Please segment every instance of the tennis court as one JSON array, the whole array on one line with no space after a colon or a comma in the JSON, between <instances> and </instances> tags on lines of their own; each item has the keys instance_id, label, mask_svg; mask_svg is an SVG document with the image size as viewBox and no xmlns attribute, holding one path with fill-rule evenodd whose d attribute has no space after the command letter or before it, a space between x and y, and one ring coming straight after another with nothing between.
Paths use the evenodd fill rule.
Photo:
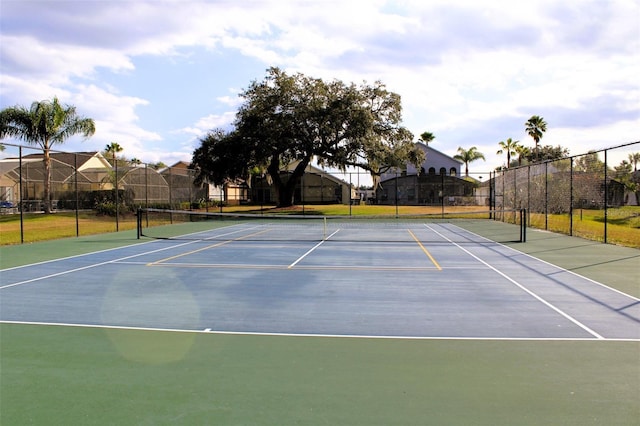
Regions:
<instances>
[{"instance_id":1,"label":"tennis court","mask_svg":"<svg viewBox=\"0 0 640 426\"><path fill-rule=\"evenodd\" d=\"M217 225L213 229L118 249L7 270L2 273L2 321L13 321L249 333L437 338L521 338L640 339L640 304L635 298L483 238L452 223L401 222L335 224L329 231L321 221L322 239L313 223L293 223L290 219L283 223L264 221Z\"/></svg>"},{"instance_id":2,"label":"tennis court","mask_svg":"<svg viewBox=\"0 0 640 426\"><path fill-rule=\"evenodd\" d=\"M282 339L302 338L328 357L331 352L319 342L337 338L344 344L335 344L335 353L342 354L354 341L396 342L401 347L415 341L442 341L446 346L468 341L483 358L478 342L517 342L542 348L552 342L606 342L631 346L619 352L639 361L636 342L640 341L640 299L519 251L516 244L507 245L493 240L516 241L522 230L517 226L487 220L476 226L497 229L492 241L471 230L470 221L403 221L327 223L324 219L315 222L275 221L228 221L215 225L192 222L170 238L154 239L144 237L130 245L1 270L0 319L5 325L69 325L81 328L153 333L176 332L206 340L208 336L269 339L287 345L299 345ZM183 344L174 339L171 347L182 347L176 359L184 358L193 347L193 337ZM413 423L422 411L408 411L398 418L400 424ZM115 338L111 332L110 339L120 352L140 350ZM624 386L627 392L638 392L637 368ZM343 408L357 416L359 407ZM260 340L258 352L263 351L266 340ZM500 417L488 416L486 425ZM136 362L136 355L124 355Z\"/></svg>"}]
</instances>

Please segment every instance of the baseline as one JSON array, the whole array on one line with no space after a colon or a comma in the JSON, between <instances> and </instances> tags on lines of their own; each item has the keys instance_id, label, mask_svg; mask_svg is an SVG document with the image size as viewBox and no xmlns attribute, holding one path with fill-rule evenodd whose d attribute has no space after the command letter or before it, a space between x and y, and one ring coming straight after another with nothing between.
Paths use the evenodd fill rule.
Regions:
<instances>
[{"instance_id":1,"label":"baseline","mask_svg":"<svg viewBox=\"0 0 640 426\"><path fill-rule=\"evenodd\" d=\"M640 339L626 338L617 338L597 339L581 337L485 337L433 336L405 336L383 335L349 334L331 334L297 333L259 332L214 330L210 328L192 330L188 329L144 327L121 326L113 325L88 324L22 321L0 320L0 324L8 324L42 326L105 329L140 331L197 334L252 336L264 336L302 338L324 338L386 340L412 340L455 341L535 341L544 342L548 341L565 342L577 341L582 342L640 342Z\"/></svg>"}]
</instances>

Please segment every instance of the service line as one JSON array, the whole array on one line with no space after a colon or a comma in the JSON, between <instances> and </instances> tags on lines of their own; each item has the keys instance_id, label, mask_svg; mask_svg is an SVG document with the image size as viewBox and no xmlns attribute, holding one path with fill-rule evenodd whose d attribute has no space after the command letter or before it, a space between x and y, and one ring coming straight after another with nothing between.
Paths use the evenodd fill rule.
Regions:
<instances>
[{"instance_id":1,"label":"service line","mask_svg":"<svg viewBox=\"0 0 640 426\"><path fill-rule=\"evenodd\" d=\"M433 264L437 269L437 270L442 271L442 269L438 262L435 259L430 253L424 246L422 243L412 231L408 229L409 230L407 230L412 237L431 261Z\"/></svg>"}]
</instances>

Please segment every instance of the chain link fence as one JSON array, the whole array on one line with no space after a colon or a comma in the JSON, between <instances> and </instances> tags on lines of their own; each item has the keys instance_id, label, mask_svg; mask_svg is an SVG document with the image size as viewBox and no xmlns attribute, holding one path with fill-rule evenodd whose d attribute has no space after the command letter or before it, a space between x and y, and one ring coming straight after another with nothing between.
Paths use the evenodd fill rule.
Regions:
<instances>
[{"instance_id":1,"label":"chain link fence","mask_svg":"<svg viewBox=\"0 0 640 426\"><path fill-rule=\"evenodd\" d=\"M640 247L640 212L637 207L640 196L640 173L637 169L639 159L640 141L538 164L502 170L494 173L492 177L492 207L496 209L525 208L528 212L530 226L537 228L598 241Z\"/></svg>"},{"instance_id":2,"label":"chain link fence","mask_svg":"<svg viewBox=\"0 0 640 426\"><path fill-rule=\"evenodd\" d=\"M368 173L327 174L317 169L306 173L299 183L294 195L295 203L302 206L318 204L375 204L401 206L424 206L444 212L466 210L512 210L527 209L529 226L600 241L640 247L640 228L637 205L640 194L640 173L637 169L640 141L615 147L562 159L490 172L458 176L443 169L438 173L432 170L418 175L387 175L374 191ZM250 185L228 185L223 188L193 184L195 172L184 163L163 167L107 157L98 152L70 152L52 151L50 157L50 187L48 204L56 215L55 226L58 237L83 235L88 233L116 231L135 228L135 210L140 207L151 208L222 210L223 205L250 204L261 207L273 204L278 196L265 177L254 177ZM3 235L1 243L34 241L45 225L33 220L25 221L24 215L38 215L46 209L45 184L47 174L42 151L34 147L5 144L0 163L0 212L2 216L20 215L20 241L9 241ZM500 220L519 220L502 214Z\"/></svg>"},{"instance_id":3,"label":"chain link fence","mask_svg":"<svg viewBox=\"0 0 640 426\"><path fill-rule=\"evenodd\" d=\"M202 205L210 206L217 202L208 195L206 186L194 185L194 171L189 169L185 163L179 163L170 167L158 167L148 164L138 164L118 158L108 158L97 152L79 152L73 153L51 150L48 171L44 159L44 153L39 148L2 143L4 148L0 162L0 211L2 215L20 215L20 241L8 241L4 235L1 243L27 242L36 240L45 227L56 229L50 231L57 237L78 236L96 232L96 227L103 232L116 231L135 228L135 212L138 207L182 208L187 209ZM40 214L48 210L56 215L55 221L44 224L44 220L24 220L24 216ZM45 197L47 184L49 196ZM10 221L5 217L3 222Z\"/></svg>"}]
</instances>

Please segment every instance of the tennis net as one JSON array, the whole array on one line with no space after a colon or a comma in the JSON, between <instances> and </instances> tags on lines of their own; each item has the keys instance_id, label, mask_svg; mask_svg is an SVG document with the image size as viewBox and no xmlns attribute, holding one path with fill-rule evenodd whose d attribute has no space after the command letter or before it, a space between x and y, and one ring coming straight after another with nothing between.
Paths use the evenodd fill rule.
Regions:
<instances>
[{"instance_id":1,"label":"tennis net","mask_svg":"<svg viewBox=\"0 0 640 426\"><path fill-rule=\"evenodd\" d=\"M494 210L447 212L434 214L361 216L357 215L340 216L274 214L220 213L195 211L169 210L148 208L138 210L138 238L179 239L214 241L246 240L251 241L319 241L392 242L419 241L464 243L471 242L511 242L526 241L526 212L522 210Z\"/></svg>"}]
</instances>

